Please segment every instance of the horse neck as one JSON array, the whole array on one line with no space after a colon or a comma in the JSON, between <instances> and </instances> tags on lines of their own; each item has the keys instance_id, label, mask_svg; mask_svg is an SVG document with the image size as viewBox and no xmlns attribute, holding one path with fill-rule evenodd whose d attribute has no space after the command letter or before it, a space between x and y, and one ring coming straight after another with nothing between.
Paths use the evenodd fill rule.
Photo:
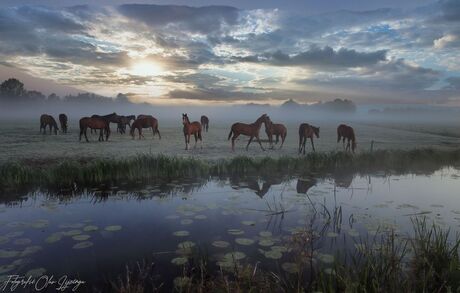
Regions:
<instances>
[{"instance_id":1,"label":"horse neck","mask_svg":"<svg viewBox=\"0 0 460 293\"><path fill-rule=\"evenodd\" d=\"M267 124L263 118L261 117L257 119L253 124L254 125L259 129L261 128L262 123L266 123L265 124L267 127Z\"/></svg>"}]
</instances>

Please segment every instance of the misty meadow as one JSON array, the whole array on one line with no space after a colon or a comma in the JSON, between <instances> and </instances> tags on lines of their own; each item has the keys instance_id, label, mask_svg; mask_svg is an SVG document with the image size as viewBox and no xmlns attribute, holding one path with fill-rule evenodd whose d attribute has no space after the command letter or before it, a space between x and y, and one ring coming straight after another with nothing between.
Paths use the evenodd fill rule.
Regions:
<instances>
[{"instance_id":1,"label":"misty meadow","mask_svg":"<svg viewBox=\"0 0 460 293\"><path fill-rule=\"evenodd\" d=\"M460 4L457 0L361 1L239 1L235 0L161 1L18 0L0 2L0 290L7 292L437 292L458 292L460 288L460 55Z\"/></svg>"}]
</instances>

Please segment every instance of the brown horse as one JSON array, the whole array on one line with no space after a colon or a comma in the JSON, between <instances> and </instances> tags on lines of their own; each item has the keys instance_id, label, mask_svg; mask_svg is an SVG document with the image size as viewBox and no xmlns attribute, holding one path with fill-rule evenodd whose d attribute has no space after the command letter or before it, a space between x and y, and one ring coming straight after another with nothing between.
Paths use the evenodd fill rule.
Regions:
<instances>
[{"instance_id":1,"label":"brown horse","mask_svg":"<svg viewBox=\"0 0 460 293\"><path fill-rule=\"evenodd\" d=\"M337 137L337 142L338 144L342 138L343 146L347 151L349 151L350 149L350 142L351 144L351 151L354 153L357 145L354 130L353 128L347 125L343 124L342 124L338 126L337 131L338 139ZM346 149L345 146L345 139L347 139L347 144Z\"/></svg>"},{"instance_id":2,"label":"brown horse","mask_svg":"<svg viewBox=\"0 0 460 293\"><path fill-rule=\"evenodd\" d=\"M42 114L40 118L40 133L42 133L42 128L43 130L43 134L46 134L46 127L49 126L50 131L50 135L52 132L53 127L54 129L54 134L57 135L57 132L59 129L55 119L50 115L46 114Z\"/></svg>"},{"instance_id":3,"label":"brown horse","mask_svg":"<svg viewBox=\"0 0 460 293\"><path fill-rule=\"evenodd\" d=\"M118 116L118 119L117 132L124 134L126 131L126 126L132 127L131 126L131 120L135 120L135 116L134 115L130 115L128 116Z\"/></svg>"},{"instance_id":4,"label":"brown horse","mask_svg":"<svg viewBox=\"0 0 460 293\"><path fill-rule=\"evenodd\" d=\"M207 116L203 115L202 115L200 119L202 127L202 130L208 132L209 124L209 118Z\"/></svg>"},{"instance_id":5,"label":"brown horse","mask_svg":"<svg viewBox=\"0 0 460 293\"><path fill-rule=\"evenodd\" d=\"M303 153L305 156L306 150L306 142L307 138L310 138L313 151L315 151L314 142L313 143L313 138L315 135L318 139L319 138L320 128L318 127L313 126L306 123L302 123L299 127L299 154L301 154L303 149Z\"/></svg>"},{"instance_id":6,"label":"brown horse","mask_svg":"<svg viewBox=\"0 0 460 293\"><path fill-rule=\"evenodd\" d=\"M273 148L273 134L274 136L275 134L276 138L275 144L278 144L279 140L280 135L281 137L282 142L279 148L280 149L281 149L284 143L285 139L287 135L287 128L282 124L275 124L270 121L265 127L265 131L268 137L270 144L271 148Z\"/></svg>"},{"instance_id":7,"label":"brown horse","mask_svg":"<svg viewBox=\"0 0 460 293\"><path fill-rule=\"evenodd\" d=\"M232 151L234 151L235 141L240 134L250 137L247 145L245 150L248 150L249 145L252 141L254 137L255 137L260 146L263 151L265 151L260 141L259 137L259 133L262 123L264 123L266 128L270 120L267 114L262 114L254 123L250 124L240 123L235 123L231 126L231 130L228 136L228 140L232 137ZM233 133L233 138L232 136Z\"/></svg>"},{"instance_id":8,"label":"brown horse","mask_svg":"<svg viewBox=\"0 0 460 293\"><path fill-rule=\"evenodd\" d=\"M183 115L182 113L183 131L186 145L185 150L188 150L188 146L190 143L190 136L194 134L195 142L194 148L196 148L197 142L199 138L201 145L201 149L202 147L202 134L201 136L202 128L201 123L197 121L191 122L190 121L186 113L184 113Z\"/></svg>"},{"instance_id":9,"label":"brown horse","mask_svg":"<svg viewBox=\"0 0 460 293\"><path fill-rule=\"evenodd\" d=\"M61 127L61 129L63 133L67 133L68 123L68 118L66 114L61 113L60 115L59 113L59 119Z\"/></svg>"},{"instance_id":10,"label":"brown horse","mask_svg":"<svg viewBox=\"0 0 460 293\"><path fill-rule=\"evenodd\" d=\"M139 135L139 139L141 139L141 137L145 138L142 133L142 129L145 128L151 128L153 133L153 138L156 132L157 133L159 137L159 139L161 139L161 135L158 128L158 121L156 118L152 117L145 117L143 118L139 118L134 121L131 126L130 133L130 134L134 140L135 136L135 131L137 128Z\"/></svg>"},{"instance_id":11,"label":"brown horse","mask_svg":"<svg viewBox=\"0 0 460 293\"><path fill-rule=\"evenodd\" d=\"M92 115L91 118L101 118L107 121L109 125L109 129L110 127L110 123L114 123L118 124L119 120L119 116L114 112L112 114L104 115ZM92 134L94 130L95 133L96 131L96 129L91 129Z\"/></svg>"},{"instance_id":12,"label":"brown horse","mask_svg":"<svg viewBox=\"0 0 460 293\"><path fill-rule=\"evenodd\" d=\"M147 118L145 117L154 118L152 117L154 116L150 115L141 114L137 116L137 119Z\"/></svg>"},{"instance_id":13,"label":"brown horse","mask_svg":"<svg viewBox=\"0 0 460 293\"><path fill-rule=\"evenodd\" d=\"M79 120L80 131L79 138L80 142L81 138L83 134L84 134L86 141L89 142L88 138L87 137L87 128L94 129L99 129L100 131L99 137L98 141L104 141L103 134L104 136L104 130L106 134L106 140L107 142L110 134L110 128L109 123L110 123L107 119L101 118L96 118L84 117Z\"/></svg>"}]
</instances>

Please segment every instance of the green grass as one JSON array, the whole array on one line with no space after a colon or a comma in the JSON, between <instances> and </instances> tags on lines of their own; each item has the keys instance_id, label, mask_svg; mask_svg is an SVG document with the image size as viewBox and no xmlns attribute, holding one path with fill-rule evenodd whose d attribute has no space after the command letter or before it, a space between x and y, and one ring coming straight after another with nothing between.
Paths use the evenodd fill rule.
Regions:
<instances>
[{"instance_id":1,"label":"green grass","mask_svg":"<svg viewBox=\"0 0 460 293\"><path fill-rule=\"evenodd\" d=\"M355 173L366 173L378 171L397 173L404 173L408 172L421 173L432 172L444 166L460 166L460 150L413 149L415 150L381 150L373 152L364 152L354 155L345 152L311 153L306 156L295 156L275 158L253 158L242 156L229 159L213 160L206 160L158 155L144 154L122 159L88 159L79 161L70 159L56 160L39 164L31 162L9 162L0 166L0 189L4 189L28 186L60 186L89 185L107 182L147 180L157 178L181 178L217 176L276 175L299 175L315 173L329 173L337 171L343 171Z\"/></svg>"}]
</instances>

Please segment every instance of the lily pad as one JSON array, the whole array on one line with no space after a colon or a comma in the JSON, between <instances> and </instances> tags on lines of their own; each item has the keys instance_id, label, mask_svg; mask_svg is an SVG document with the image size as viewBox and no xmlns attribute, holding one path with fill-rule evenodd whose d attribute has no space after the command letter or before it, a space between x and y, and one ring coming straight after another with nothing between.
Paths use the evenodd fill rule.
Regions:
<instances>
[{"instance_id":1,"label":"lily pad","mask_svg":"<svg viewBox=\"0 0 460 293\"><path fill-rule=\"evenodd\" d=\"M97 226L93 225L87 225L89 226L85 226L83 229L83 231L88 232L93 232L98 230L99 228Z\"/></svg>"},{"instance_id":2,"label":"lily pad","mask_svg":"<svg viewBox=\"0 0 460 293\"><path fill-rule=\"evenodd\" d=\"M327 254L319 253L318 255L318 259L322 262L326 264L328 264L333 263L335 259L333 255L329 254Z\"/></svg>"},{"instance_id":3,"label":"lily pad","mask_svg":"<svg viewBox=\"0 0 460 293\"><path fill-rule=\"evenodd\" d=\"M269 250L271 251L266 251L264 254L266 258L274 259L278 259L282 258L282 253L280 251L274 250Z\"/></svg>"},{"instance_id":4,"label":"lily pad","mask_svg":"<svg viewBox=\"0 0 460 293\"><path fill-rule=\"evenodd\" d=\"M224 255L224 259L227 260L240 260L245 258L246 256L246 254L242 252L236 251L235 252L231 252Z\"/></svg>"},{"instance_id":5,"label":"lily pad","mask_svg":"<svg viewBox=\"0 0 460 293\"><path fill-rule=\"evenodd\" d=\"M5 244L9 242L10 240L11 239L5 236L0 236L0 245L3 244Z\"/></svg>"},{"instance_id":6,"label":"lily pad","mask_svg":"<svg viewBox=\"0 0 460 293\"><path fill-rule=\"evenodd\" d=\"M189 225L193 223L193 220L189 219L184 219L179 222L183 225Z\"/></svg>"},{"instance_id":7,"label":"lily pad","mask_svg":"<svg viewBox=\"0 0 460 293\"><path fill-rule=\"evenodd\" d=\"M215 241L211 244L214 246L220 248L225 248L229 247L230 243L225 241Z\"/></svg>"},{"instance_id":8,"label":"lily pad","mask_svg":"<svg viewBox=\"0 0 460 293\"><path fill-rule=\"evenodd\" d=\"M187 263L188 261L189 260L185 257L177 257L173 259L172 258L171 263L172 263L176 265L183 265Z\"/></svg>"},{"instance_id":9,"label":"lily pad","mask_svg":"<svg viewBox=\"0 0 460 293\"><path fill-rule=\"evenodd\" d=\"M53 243L57 242L61 240L63 235L62 234L62 233L57 232L59 233L54 233L47 237L45 240L46 243Z\"/></svg>"},{"instance_id":10,"label":"lily pad","mask_svg":"<svg viewBox=\"0 0 460 293\"><path fill-rule=\"evenodd\" d=\"M286 262L281 265L282 269L288 273L293 274L297 273L299 272L299 268L297 264L295 263L290 262Z\"/></svg>"},{"instance_id":11,"label":"lily pad","mask_svg":"<svg viewBox=\"0 0 460 293\"><path fill-rule=\"evenodd\" d=\"M274 244L274 242L270 239L262 239L259 241L259 245L262 246L267 247L269 246L273 246Z\"/></svg>"},{"instance_id":12,"label":"lily pad","mask_svg":"<svg viewBox=\"0 0 460 293\"><path fill-rule=\"evenodd\" d=\"M31 227L39 229L47 227L49 225L49 221L45 219L39 219L41 220L37 220L31 224Z\"/></svg>"},{"instance_id":13,"label":"lily pad","mask_svg":"<svg viewBox=\"0 0 460 293\"><path fill-rule=\"evenodd\" d=\"M0 249L0 258L13 258L19 255L20 252L19 251L11 250Z\"/></svg>"},{"instance_id":14,"label":"lily pad","mask_svg":"<svg viewBox=\"0 0 460 293\"><path fill-rule=\"evenodd\" d=\"M190 235L191 234L187 231L183 230L179 231L177 231L173 233L174 236L181 237L185 237Z\"/></svg>"},{"instance_id":15,"label":"lily pad","mask_svg":"<svg viewBox=\"0 0 460 293\"><path fill-rule=\"evenodd\" d=\"M262 231L258 233L260 234L259 235L262 237L272 237L272 233L269 231Z\"/></svg>"},{"instance_id":16,"label":"lily pad","mask_svg":"<svg viewBox=\"0 0 460 293\"><path fill-rule=\"evenodd\" d=\"M254 221L242 221L241 223L244 225L249 226L253 226L257 223Z\"/></svg>"},{"instance_id":17,"label":"lily pad","mask_svg":"<svg viewBox=\"0 0 460 293\"><path fill-rule=\"evenodd\" d=\"M25 233L22 231L15 231L13 232L12 232L5 234L5 237L12 238L14 238L22 236Z\"/></svg>"},{"instance_id":18,"label":"lily pad","mask_svg":"<svg viewBox=\"0 0 460 293\"><path fill-rule=\"evenodd\" d=\"M93 243L89 241L84 241L77 243L71 248L76 249L83 249L93 246Z\"/></svg>"},{"instance_id":19,"label":"lily pad","mask_svg":"<svg viewBox=\"0 0 460 293\"><path fill-rule=\"evenodd\" d=\"M182 289L191 285L191 279L188 277L176 277L174 280L174 286L177 288Z\"/></svg>"},{"instance_id":20,"label":"lily pad","mask_svg":"<svg viewBox=\"0 0 460 293\"><path fill-rule=\"evenodd\" d=\"M327 237L334 238L338 237L340 235L338 233L334 232L330 231L332 232L328 232L327 235Z\"/></svg>"},{"instance_id":21,"label":"lily pad","mask_svg":"<svg viewBox=\"0 0 460 293\"><path fill-rule=\"evenodd\" d=\"M62 235L65 236L73 236L81 234L83 232L80 230L72 230L68 231L62 232Z\"/></svg>"},{"instance_id":22,"label":"lily pad","mask_svg":"<svg viewBox=\"0 0 460 293\"><path fill-rule=\"evenodd\" d=\"M254 244L255 241L251 239L247 238L236 238L235 241L238 244L242 245L246 245L246 246Z\"/></svg>"},{"instance_id":23,"label":"lily pad","mask_svg":"<svg viewBox=\"0 0 460 293\"><path fill-rule=\"evenodd\" d=\"M17 245L27 245L31 243L32 241L31 239L25 238L19 238L17 239L16 239L13 243Z\"/></svg>"},{"instance_id":24,"label":"lily pad","mask_svg":"<svg viewBox=\"0 0 460 293\"><path fill-rule=\"evenodd\" d=\"M194 242L190 241L186 241L182 242L178 244L178 248L182 249L186 249L194 247L196 244Z\"/></svg>"},{"instance_id":25,"label":"lily pad","mask_svg":"<svg viewBox=\"0 0 460 293\"><path fill-rule=\"evenodd\" d=\"M80 235L76 235L71 238L77 241L85 241L91 238L91 236L86 234L82 234Z\"/></svg>"},{"instance_id":26,"label":"lily pad","mask_svg":"<svg viewBox=\"0 0 460 293\"><path fill-rule=\"evenodd\" d=\"M229 229L227 232L232 235L240 235L244 234L244 231L239 229Z\"/></svg>"},{"instance_id":27,"label":"lily pad","mask_svg":"<svg viewBox=\"0 0 460 293\"><path fill-rule=\"evenodd\" d=\"M41 250L42 248L41 246L35 245L33 246L26 247L23 251L22 250L21 256L25 256L36 253L37 252Z\"/></svg>"},{"instance_id":28,"label":"lily pad","mask_svg":"<svg viewBox=\"0 0 460 293\"><path fill-rule=\"evenodd\" d=\"M105 230L111 232L120 231L122 228L122 226L118 225L112 225L105 227L104 231Z\"/></svg>"}]
</instances>

